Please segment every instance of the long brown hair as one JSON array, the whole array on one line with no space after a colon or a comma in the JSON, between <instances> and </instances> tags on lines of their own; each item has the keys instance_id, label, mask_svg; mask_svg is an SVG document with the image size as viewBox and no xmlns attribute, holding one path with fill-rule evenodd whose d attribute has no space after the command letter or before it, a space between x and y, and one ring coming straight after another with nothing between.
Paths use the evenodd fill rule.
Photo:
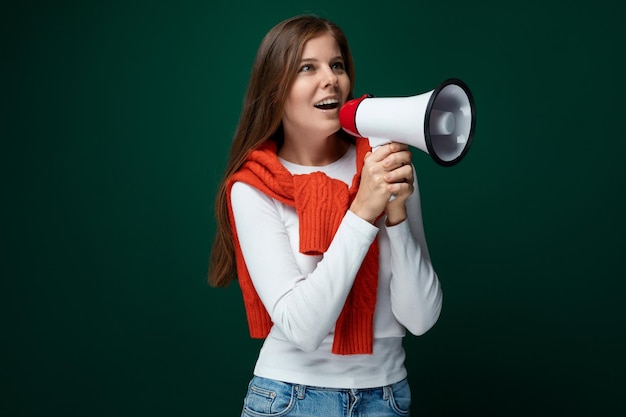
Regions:
<instances>
[{"instance_id":1,"label":"long brown hair","mask_svg":"<svg viewBox=\"0 0 626 417\"><path fill-rule=\"evenodd\" d=\"M251 72L250 78L239 121L232 143L226 170L216 197L215 206L217 229L210 258L208 281L214 287L225 287L236 278L235 250L228 212L227 199L227 184L229 179L242 165L248 153L267 140L275 140L280 144L282 140L282 118L285 101L297 74L306 41L325 33L331 33L337 42L343 57L345 68L351 83L348 99L353 98L354 70L353 60L345 34L336 24L324 18L313 15L301 15L284 20L272 28L264 37L259 47Z\"/></svg>"}]
</instances>

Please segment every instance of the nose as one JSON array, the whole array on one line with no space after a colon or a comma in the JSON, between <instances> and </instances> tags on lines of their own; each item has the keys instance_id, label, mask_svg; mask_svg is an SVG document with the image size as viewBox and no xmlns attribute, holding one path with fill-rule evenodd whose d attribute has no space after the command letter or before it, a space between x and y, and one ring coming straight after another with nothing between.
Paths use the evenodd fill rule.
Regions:
<instances>
[{"instance_id":1,"label":"nose","mask_svg":"<svg viewBox=\"0 0 626 417\"><path fill-rule=\"evenodd\" d=\"M338 83L338 78L332 68L327 68L325 72L323 73L322 82L323 87L333 87L337 85Z\"/></svg>"}]
</instances>

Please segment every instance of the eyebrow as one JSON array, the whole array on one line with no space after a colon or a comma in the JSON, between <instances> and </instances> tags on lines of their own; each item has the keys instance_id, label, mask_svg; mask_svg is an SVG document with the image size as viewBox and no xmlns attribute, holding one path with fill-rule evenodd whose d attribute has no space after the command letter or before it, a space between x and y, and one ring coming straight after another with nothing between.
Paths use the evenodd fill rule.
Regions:
<instances>
[{"instance_id":1,"label":"eyebrow","mask_svg":"<svg viewBox=\"0 0 626 417\"><path fill-rule=\"evenodd\" d=\"M301 62L318 62L319 60L315 58L303 58L302 57ZM343 56L339 55L332 58L331 57L331 61L339 60L343 60L344 59Z\"/></svg>"}]
</instances>

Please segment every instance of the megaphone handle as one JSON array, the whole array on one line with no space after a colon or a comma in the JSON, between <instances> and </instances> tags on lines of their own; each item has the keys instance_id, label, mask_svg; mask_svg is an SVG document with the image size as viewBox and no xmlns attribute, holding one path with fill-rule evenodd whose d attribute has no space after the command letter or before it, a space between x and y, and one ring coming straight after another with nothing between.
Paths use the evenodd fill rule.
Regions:
<instances>
[{"instance_id":1,"label":"megaphone handle","mask_svg":"<svg viewBox=\"0 0 626 417\"><path fill-rule=\"evenodd\" d=\"M392 140L384 138L379 138L372 137L368 138L369 143L372 148L372 152L374 152L381 146L388 144L392 142Z\"/></svg>"}]
</instances>

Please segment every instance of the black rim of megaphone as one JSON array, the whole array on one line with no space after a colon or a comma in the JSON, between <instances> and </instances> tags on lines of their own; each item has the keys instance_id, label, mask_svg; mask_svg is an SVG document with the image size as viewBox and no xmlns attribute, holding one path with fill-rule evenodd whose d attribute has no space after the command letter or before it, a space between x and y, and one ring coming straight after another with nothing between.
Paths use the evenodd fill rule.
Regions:
<instances>
[{"instance_id":1,"label":"black rim of megaphone","mask_svg":"<svg viewBox=\"0 0 626 417\"><path fill-rule=\"evenodd\" d=\"M455 165L463 159L471 147L475 129L476 115L473 95L466 84L458 78L451 78L442 82L433 92L427 105L426 112L426 116L424 124L425 140L428 152L432 159L441 166L445 166L447 167ZM429 123L429 116L433 105L439 93L448 85L456 85L463 89L468 98L472 110L470 130L465 147L459 156L449 161L445 161L438 157L431 142L430 128Z\"/></svg>"}]
</instances>

